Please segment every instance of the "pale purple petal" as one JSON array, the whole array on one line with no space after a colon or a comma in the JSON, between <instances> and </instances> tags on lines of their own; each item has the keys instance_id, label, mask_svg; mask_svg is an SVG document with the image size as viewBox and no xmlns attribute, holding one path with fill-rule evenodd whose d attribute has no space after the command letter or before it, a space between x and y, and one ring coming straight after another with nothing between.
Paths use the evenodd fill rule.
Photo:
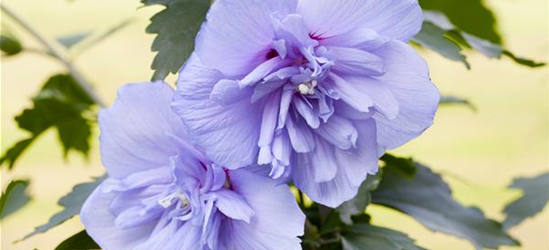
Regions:
<instances>
[{"instance_id":1,"label":"pale purple petal","mask_svg":"<svg viewBox=\"0 0 549 250\"><path fill-rule=\"evenodd\" d=\"M175 115L169 106L173 95L173 90L166 84L158 82L154 83L131 84L126 85L119 90L117 100L111 108L101 111L99 116L101 151L102 160L111 176L123 178L137 171L147 170L151 166L161 167L169 165L169 157L175 154L178 148L178 141L173 137L187 137L179 116Z\"/></svg>"},{"instance_id":2,"label":"pale purple petal","mask_svg":"<svg viewBox=\"0 0 549 250\"><path fill-rule=\"evenodd\" d=\"M221 212L230 218L237 220L241 220L247 222L245 223L250 223L250 219L254 216L254 211L242 196L230 190L221 190L216 193L217 198L216 205Z\"/></svg>"},{"instance_id":3,"label":"pale purple petal","mask_svg":"<svg viewBox=\"0 0 549 250\"><path fill-rule=\"evenodd\" d=\"M84 204L80 214L80 218L85 227L88 234L100 245L107 249L132 249L146 241L154 228L155 222L130 229L124 230L118 229L115 224L115 218L108 209L115 196L113 193L102 193L99 186L89 197Z\"/></svg>"},{"instance_id":4,"label":"pale purple petal","mask_svg":"<svg viewBox=\"0 0 549 250\"><path fill-rule=\"evenodd\" d=\"M378 32L379 34L404 41L408 41L421 29L422 21L422 12L417 0L348 0L344 1L338 0L323 0L321 5L317 0L300 0L298 6L298 11L303 17L306 24L315 36L324 37L331 37L361 28L369 28Z\"/></svg>"},{"instance_id":5,"label":"pale purple petal","mask_svg":"<svg viewBox=\"0 0 549 250\"><path fill-rule=\"evenodd\" d=\"M438 90L430 80L426 63L417 53L407 45L397 41L388 44L381 49L375 52L379 56L386 62L387 69L387 73L378 79L385 83L391 90L399 104L399 113L397 117L392 120L380 115L374 115L377 124L378 138L378 143L389 149L395 148L418 136L432 124L434 116L438 106L439 98Z\"/></svg>"},{"instance_id":6,"label":"pale purple petal","mask_svg":"<svg viewBox=\"0 0 549 250\"><path fill-rule=\"evenodd\" d=\"M274 29L272 25L271 14L275 12L282 14L287 14L293 12L297 4L295 0L224 0L214 2L207 16L207 20L205 24L198 35L196 43L196 52L203 62L210 67L214 68L229 76L234 76L245 75L258 65L265 59L274 38Z\"/></svg>"},{"instance_id":7,"label":"pale purple petal","mask_svg":"<svg viewBox=\"0 0 549 250\"><path fill-rule=\"evenodd\" d=\"M200 146L206 149L208 156L218 164L232 168L238 168L255 163L258 151L257 145L261 120L261 111L262 105L251 105L248 99L226 106L221 106L210 100L209 96L215 84L222 78L218 71L206 68L194 55L182 69L178 83L178 91L174 97L173 108L183 119L193 139Z\"/></svg>"}]
</instances>

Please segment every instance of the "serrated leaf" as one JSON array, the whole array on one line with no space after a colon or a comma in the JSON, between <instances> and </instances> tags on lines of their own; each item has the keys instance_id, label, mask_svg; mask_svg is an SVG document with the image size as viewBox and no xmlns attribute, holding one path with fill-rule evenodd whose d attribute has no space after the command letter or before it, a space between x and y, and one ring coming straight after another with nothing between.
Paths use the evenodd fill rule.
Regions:
<instances>
[{"instance_id":1,"label":"serrated leaf","mask_svg":"<svg viewBox=\"0 0 549 250\"><path fill-rule=\"evenodd\" d=\"M381 176L380 172L376 175L369 175L365 181L361 185L356 196L352 199L343 203L335 209L338 211L341 221L347 224L353 224L352 216L355 215L363 214L366 208L371 201L371 191L375 190L379 184Z\"/></svg>"},{"instance_id":2,"label":"serrated leaf","mask_svg":"<svg viewBox=\"0 0 549 250\"><path fill-rule=\"evenodd\" d=\"M469 69L470 65L467 61L465 55L461 54L461 49L459 45L445 37L447 31L429 22L424 22L421 31L411 40L426 48L430 49L451 60L461 62Z\"/></svg>"},{"instance_id":3,"label":"serrated leaf","mask_svg":"<svg viewBox=\"0 0 549 250\"><path fill-rule=\"evenodd\" d=\"M85 230L84 230L67 239L55 248L55 250L81 250L100 249L100 248L94 240L89 236Z\"/></svg>"},{"instance_id":4,"label":"serrated leaf","mask_svg":"<svg viewBox=\"0 0 549 250\"><path fill-rule=\"evenodd\" d=\"M82 207L84 203L89 196L106 177L104 176L102 177L96 178L91 182L84 183L74 186L71 192L60 199L58 203L63 209L59 212L53 215L46 224L36 227L35 231L34 231L23 238L23 240L28 238L37 234L43 233L59 225L75 216L79 214Z\"/></svg>"},{"instance_id":5,"label":"serrated leaf","mask_svg":"<svg viewBox=\"0 0 549 250\"><path fill-rule=\"evenodd\" d=\"M342 238L343 248L345 250L362 250L366 249L385 250L424 250L424 248L415 245L415 241L403 233L391 229L374 226L366 224L357 224L347 227Z\"/></svg>"},{"instance_id":6,"label":"serrated leaf","mask_svg":"<svg viewBox=\"0 0 549 250\"><path fill-rule=\"evenodd\" d=\"M502 245L517 246L518 242L505 233L501 224L485 217L482 211L475 207L465 207L453 199L450 188L439 175L434 173L428 168L415 162L417 170L415 176L411 177L403 175L401 170L397 170L394 166L389 165L384 168L382 180L378 188L372 192L372 202L398 210L411 216L431 230L445 233L469 240L477 249L488 248L495 249Z\"/></svg>"},{"instance_id":7,"label":"serrated leaf","mask_svg":"<svg viewBox=\"0 0 549 250\"><path fill-rule=\"evenodd\" d=\"M94 32L88 31L84 32L82 32L66 36L58 37L57 40L60 44L64 46L65 48L70 49L75 45L81 42L91 35Z\"/></svg>"},{"instance_id":8,"label":"serrated leaf","mask_svg":"<svg viewBox=\"0 0 549 250\"><path fill-rule=\"evenodd\" d=\"M23 50L23 46L22 45L17 38L14 37L6 34L1 34L0 37L0 49L3 53L3 54L7 56L11 56L15 55L19 53Z\"/></svg>"},{"instance_id":9,"label":"serrated leaf","mask_svg":"<svg viewBox=\"0 0 549 250\"><path fill-rule=\"evenodd\" d=\"M194 41L209 8L210 2L206 0L189 0L169 1L165 0L163 1L145 1L146 4L163 4L168 7L151 18L151 24L147 27L146 32L157 35L151 47L152 51L158 52L154 59L151 67L155 70L152 80L162 80L170 73L177 73L194 49Z\"/></svg>"},{"instance_id":10,"label":"serrated leaf","mask_svg":"<svg viewBox=\"0 0 549 250\"><path fill-rule=\"evenodd\" d=\"M9 183L5 190L0 198L0 220L11 214L15 212L24 206L30 201L30 197L27 193L27 189L29 185L29 180L14 180Z\"/></svg>"},{"instance_id":11,"label":"serrated leaf","mask_svg":"<svg viewBox=\"0 0 549 250\"><path fill-rule=\"evenodd\" d=\"M457 104L464 105L468 106L471 110L475 111L477 110L476 106L472 104L469 100L462 98L454 96L442 95L439 102L440 105L448 105Z\"/></svg>"},{"instance_id":12,"label":"serrated leaf","mask_svg":"<svg viewBox=\"0 0 549 250\"><path fill-rule=\"evenodd\" d=\"M425 10L432 10L444 13L454 25L465 32L497 44L501 44L501 38L496 28L496 20L494 15L491 10L487 8L482 0L419 0L421 7Z\"/></svg>"},{"instance_id":13,"label":"serrated leaf","mask_svg":"<svg viewBox=\"0 0 549 250\"><path fill-rule=\"evenodd\" d=\"M508 216L503 223L505 229L511 228L523 222L526 218L531 217L542 211L549 201L549 173L530 178L519 178L514 180L510 188L518 189L522 190L523 194L520 198L507 205L503 211Z\"/></svg>"},{"instance_id":14,"label":"serrated leaf","mask_svg":"<svg viewBox=\"0 0 549 250\"><path fill-rule=\"evenodd\" d=\"M86 155L89 150L89 140L91 133L91 128L90 121L85 118L84 114L90 111L94 102L87 94L74 80L70 75L60 74L52 77L45 83L41 90L33 99L33 107L25 110L19 115L15 119L21 129L28 131L31 134L29 138L20 141L10 148L0 159L0 164L6 162L11 170L16 161L30 144L45 131L51 128L57 128L60 141L66 155L71 149Z\"/></svg>"}]
</instances>

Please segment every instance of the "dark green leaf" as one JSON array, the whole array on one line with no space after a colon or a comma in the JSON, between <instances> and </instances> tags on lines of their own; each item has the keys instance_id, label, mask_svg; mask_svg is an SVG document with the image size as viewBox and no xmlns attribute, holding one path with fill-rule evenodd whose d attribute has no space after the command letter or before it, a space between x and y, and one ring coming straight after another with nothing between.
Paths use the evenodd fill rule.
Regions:
<instances>
[{"instance_id":1,"label":"dark green leaf","mask_svg":"<svg viewBox=\"0 0 549 250\"><path fill-rule=\"evenodd\" d=\"M390 154L386 154L381 157L381 160L385 163L385 167L390 167L391 171L396 171L401 175L407 178L411 178L415 176L417 171L417 168L414 162L411 158L408 158L396 157Z\"/></svg>"},{"instance_id":2,"label":"dark green leaf","mask_svg":"<svg viewBox=\"0 0 549 250\"><path fill-rule=\"evenodd\" d=\"M341 204L337 209L339 213L341 220L342 221L347 224L353 224L352 216L355 215L363 214L367 206L371 201L371 191L376 189L380 182L381 174L372 176L368 176L366 180L362 183L356 196L352 199Z\"/></svg>"},{"instance_id":3,"label":"dark green leaf","mask_svg":"<svg viewBox=\"0 0 549 250\"><path fill-rule=\"evenodd\" d=\"M57 250L81 250L100 249L100 248L94 240L89 236L85 230L84 230L72 236L64 241L58 246L54 249Z\"/></svg>"},{"instance_id":4,"label":"dark green leaf","mask_svg":"<svg viewBox=\"0 0 549 250\"><path fill-rule=\"evenodd\" d=\"M153 76L153 80L162 80L170 73L177 73L194 49L194 40L209 8L210 2L206 0L187 0L171 1L165 0L157 1L145 1L146 4L163 4L168 7L151 18L151 24L146 28L147 33L156 34L157 36L152 45L152 51L158 52L152 63L152 67L155 71Z\"/></svg>"},{"instance_id":5,"label":"dark green leaf","mask_svg":"<svg viewBox=\"0 0 549 250\"><path fill-rule=\"evenodd\" d=\"M527 218L532 217L543 210L549 201L549 173L546 173L539 176L531 178L519 178L514 180L510 188L521 189L523 193L523 196L509 204L505 207L504 212L507 216L503 224L506 230L519 224Z\"/></svg>"},{"instance_id":6,"label":"dark green leaf","mask_svg":"<svg viewBox=\"0 0 549 250\"><path fill-rule=\"evenodd\" d=\"M6 152L0 159L0 164L7 163L9 169L12 169L19 156L29 147L36 137L30 137L32 138L25 139L20 141L15 144L9 149Z\"/></svg>"},{"instance_id":7,"label":"dark green leaf","mask_svg":"<svg viewBox=\"0 0 549 250\"><path fill-rule=\"evenodd\" d=\"M504 50L502 54L510 58L517 63L522 65L534 68L539 67L545 66L547 64L543 62L539 62L533 61L533 60L515 56L514 54L507 50Z\"/></svg>"},{"instance_id":8,"label":"dark green leaf","mask_svg":"<svg viewBox=\"0 0 549 250\"><path fill-rule=\"evenodd\" d=\"M492 11L487 8L482 0L419 0L420 4L424 10L432 10L439 11L445 14L453 24L463 31L496 44L501 44L501 38L496 28L496 20Z\"/></svg>"},{"instance_id":9,"label":"dark green leaf","mask_svg":"<svg viewBox=\"0 0 549 250\"><path fill-rule=\"evenodd\" d=\"M476 111L477 110L475 106L470 102L466 99L458 97L452 96L441 96L439 103L442 105L457 104L465 105L467 106L474 111Z\"/></svg>"},{"instance_id":10,"label":"dark green leaf","mask_svg":"<svg viewBox=\"0 0 549 250\"><path fill-rule=\"evenodd\" d=\"M21 44L15 37L5 34L1 34L0 37L0 50L7 56L12 56L17 54L23 50L23 48Z\"/></svg>"},{"instance_id":11,"label":"dark green leaf","mask_svg":"<svg viewBox=\"0 0 549 250\"><path fill-rule=\"evenodd\" d=\"M372 194L372 203L383 205L403 212L413 217L429 229L449 234L469 240L477 249L488 248L497 248L502 245L518 245L518 242L505 233L501 224L495 221L486 218L482 212L477 207L465 207L453 199L450 188L439 175L434 173L428 168L415 162L417 170L414 177L403 175L401 170L397 169L395 165L387 165L383 170L383 178L378 188Z\"/></svg>"},{"instance_id":12,"label":"dark green leaf","mask_svg":"<svg viewBox=\"0 0 549 250\"><path fill-rule=\"evenodd\" d=\"M36 228L35 231L26 236L25 236L23 240L40 233L43 233L57 226L66 221L79 214L85 201L88 197L106 177L97 178L91 182L79 184L75 186L71 192L60 199L57 203L64 209L52 216L47 223Z\"/></svg>"},{"instance_id":13,"label":"dark green leaf","mask_svg":"<svg viewBox=\"0 0 549 250\"><path fill-rule=\"evenodd\" d=\"M421 31L413 39L413 41L426 48L430 49L451 60L461 62L469 69L470 65L467 61L465 56L461 53L461 49L459 45L445 37L447 31L429 22L424 22Z\"/></svg>"},{"instance_id":14,"label":"dark green leaf","mask_svg":"<svg viewBox=\"0 0 549 250\"><path fill-rule=\"evenodd\" d=\"M365 224L356 224L347 228L344 233L342 240L344 250L362 250L366 249L379 250L423 250L425 249L414 244L415 241L403 233L389 229Z\"/></svg>"},{"instance_id":15,"label":"dark green leaf","mask_svg":"<svg viewBox=\"0 0 549 250\"><path fill-rule=\"evenodd\" d=\"M86 155L89 150L89 144L88 140L91 134L91 128L90 121L85 118L84 114L90 111L91 107L94 103L87 93L77 84L71 76L60 74L52 77L47 81L41 90L33 99L33 107L25 110L19 115L15 119L21 129L28 131L31 135L30 137L17 143L0 158L0 163L7 162L10 168L27 147L40 135L49 128L57 128L60 141L64 149L65 155L71 150L75 150Z\"/></svg>"},{"instance_id":16,"label":"dark green leaf","mask_svg":"<svg viewBox=\"0 0 549 250\"><path fill-rule=\"evenodd\" d=\"M69 49L70 49L75 45L79 43L84 40L92 34L91 30L86 32L83 32L67 36L65 36L57 38L57 41L66 48Z\"/></svg>"},{"instance_id":17,"label":"dark green leaf","mask_svg":"<svg viewBox=\"0 0 549 250\"><path fill-rule=\"evenodd\" d=\"M11 181L8 185L0 198L0 220L7 216L15 212L24 206L30 201L30 197L27 193L27 189L29 185L29 180L14 180L16 181Z\"/></svg>"}]
</instances>

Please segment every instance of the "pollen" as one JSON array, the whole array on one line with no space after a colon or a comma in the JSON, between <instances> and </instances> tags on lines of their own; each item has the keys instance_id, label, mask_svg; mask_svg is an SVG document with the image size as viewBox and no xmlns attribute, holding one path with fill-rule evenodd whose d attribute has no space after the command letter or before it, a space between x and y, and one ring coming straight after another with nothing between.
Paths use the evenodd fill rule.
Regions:
<instances>
[{"instance_id":1,"label":"pollen","mask_svg":"<svg viewBox=\"0 0 549 250\"><path fill-rule=\"evenodd\" d=\"M296 90L302 94L305 95L313 95L315 92L315 88L318 84L317 80L313 80L309 81L301 83L298 85Z\"/></svg>"},{"instance_id":2,"label":"pollen","mask_svg":"<svg viewBox=\"0 0 549 250\"><path fill-rule=\"evenodd\" d=\"M159 205L163 206L161 207L167 208L174 204L174 201L179 201L181 202L181 206L184 207L188 206L190 203L189 199L181 192L178 192L171 194L159 200L158 201Z\"/></svg>"}]
</instances>

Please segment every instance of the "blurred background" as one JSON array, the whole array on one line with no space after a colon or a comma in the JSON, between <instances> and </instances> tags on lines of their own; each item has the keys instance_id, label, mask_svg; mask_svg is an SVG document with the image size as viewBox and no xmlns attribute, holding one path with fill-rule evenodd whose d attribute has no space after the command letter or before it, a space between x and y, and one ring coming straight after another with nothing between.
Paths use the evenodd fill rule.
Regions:
<instances>
[{"instance_id":1,"label":"blurred background","mask_svg":"<svg viewBox=\"0 0 549 250\"><path fill-rule=\"evenodd\" d=\"M399 156L411 156L445 175L460 203L482 207L490 218L501 220L504 205L519 196L519 192L506 189L514 177L534 176L549 169L549 67L534 69L522 67L508 60L489 60L479 54L467 54L473 69L468 70L461 64L447 60L432 52L420 50L430 65L432 77L442 93L466 98L476 106L476 112L464 106L442 106L438 112L435 125L422 136L395 152ZM64 0L2 0L38 30L50 38L90 31L101 31L129 18L135 18L135 22L80 56L76 65L93 84L100 96L110 104L115 98L117 88L126 83L146 81L153 75L149 66L155 54L149 50L154 36L143 33L149 19L160 7L141 8L138 0L77 0L72 2ZM98 141L94 140L88 159L72 152L65 161L53 129L42 136L18 162L14 171L8 172L2 167L1 177L3 189L15 177L32 179L30 191L34 198L31 204L1 222L1 250L53 249L58 243L82 229L77 217L45 234L35 236L23 242L12 243L33 231L35 226L45 223L51 215L61 208L56 204L58 198L69 192L74 185L101 175L104 171L99 158ZM37 93L43 83L50 75L63 71L63 67L53 60L33 53L27 53L13 58L4 58L1 62L1 147L3 151L27 134L18 129L12 118L31 105L30 97ZM500 31L508 48L519 55L545 62L549 62L549 0L488 0L487 4L496 12ZM419 245L431 249L453 250L474 249L467 241L437 233L432 233L410 218L374 205L368 207L368 212L373 214L373 224L389 227L405 232L417 240ZM549 210L547 206L542 213L511 230L511 234L522 242L522 247L506 249L549 250ZM40 47L35 41L3 15L2 20L29 47ZM168 82L173 83L175 77L169 76ZM94 138L100 134L94 130Z\"/></svg>"}]
</instances>

